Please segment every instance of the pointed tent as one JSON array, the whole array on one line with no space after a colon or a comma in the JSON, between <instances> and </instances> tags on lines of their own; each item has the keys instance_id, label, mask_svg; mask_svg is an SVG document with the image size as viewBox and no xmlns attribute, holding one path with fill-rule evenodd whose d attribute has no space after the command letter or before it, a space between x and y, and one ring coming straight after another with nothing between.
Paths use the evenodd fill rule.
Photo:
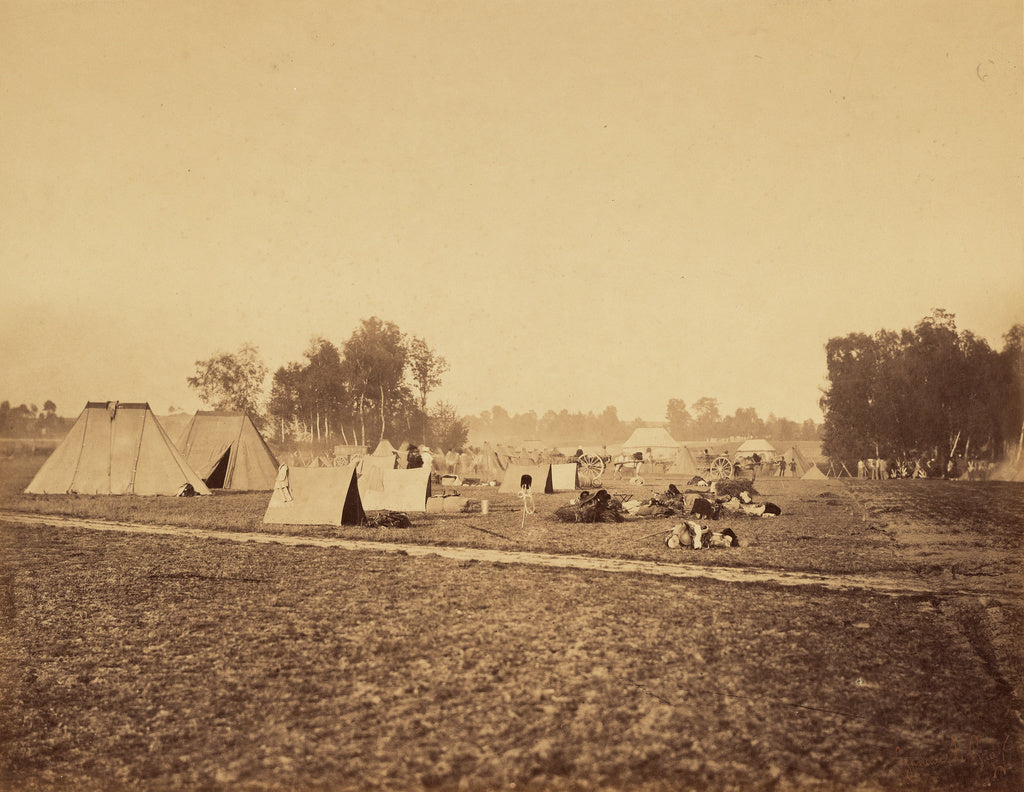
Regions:
<instances>
[{"instance_id":1,"label":"pointed tent","mask_svg":"<svg viewBox=\"0 0 1024 792\"><path fill-rule=\"evenodd\" d=\"M795 462L796 466L795 472L797 476L802 477L807 473L810 468L815 467L806 458L798 448L793 446L784 453L783 457L786 463L788 469L790 463Z\"/></svg>"},{"instance_id":2,"label":"pointed tent","mask_svg":"<svg viewBox=\"0 0 1024 792\"><path fill-rule=\"evenodd\" d=\"M643 453L646 461L648 449L650 449L650 456L655 460L671 461L676 458L680 445L677 441L673 439L666 429L660 427L656 428L645 428L641 427L634 430L631 436L622 447L622 452L630 455L637 452Z\"/></svg>"},{"instance_id":3,"label":"pointed tent","mask_svg":"<svg viewBox=\"0 0 1024 792\"><path fill-rule=\"evenodd\" d=\"M178 440L191 422L193 418L192 414L184 412L179 412L166 415L158 415L157 417L166 434L174 441Z\"/></svg>"},{"instance_id":4,"label":"pointed tent","mask_svg":"<svg viewBox=\"0 0 1024 792\"><path fill-rule=\"evenodd\" d=\"M815 464L811 464L801 478L810 480L817 479L826 479L827 477Z\"/></svg>"},{"instance_id":5,"label":"pointed tent","mask_svg":"<svg viewBox=\"0 0 1024 792\"><path fill-rule=\"evenodd\" d=\"M763 458L770 458L777 454L777 450L771 443L764 439L752 439L744 442L737 449L736 456L749 456L756 453Z\"/></svg>"},{"instance_id":6,"label":"pointed tent","mask_svg":"<svg viewBox=\"0 0 1024 792\"><path fill-rule=\"evenodd\" d=\"M499 464L498 455L489 445L485 444L478 453L474 455L472 464L474 475L479 477L487 481L502 481L505 475L504 468Z\"/></svg>"},{"instance_id":7,"label":"pointed tent","mask_svg":"<svg viewBox=\"0 0 1024 792\"><path fill-rule=\"evenodd\" d=\"M64 439L42 466L25 491L30 494L98 494L175 495L187 483L199 494L209 495L210 491L170 439L147 403L89 402Z\"/></svg>"},{"instance_id":8,"label":"pointed tent","mask_svg":"<svg viewBox=\"0 0 1024 792\"><path fill-rule=\"evenodd\" d=\"M387 471L396 469L396 461L394 457L378 457L370 455L362 457L357 463L357 476L362 477L367 475L372 471Z\"/></svg>"},{"instance_id":9,"label":"pointed tent","mask_svg":"<svg viewBox=\"0 0 1024 792\"><path fill-rule=\"evenodd\" d=\"M430 470L424 467L409 469L390 469L372 466L363 468L362 474L357 479L360 498L365 511L386 510L408 512L425 512L427 500L431 495L430 478Z\"/></svg>"},{"instance_id":10,"label":"pointed tent","mask_svg":"<svg viewBox=\"0 0 1024 792\"><path fill-rule=\"evenodd\" d=\"M398 452L390 442L386 438L381 440L370 456L379 457L390 457L394 458Z\"/></svg>"},{"instance_id":11,"label":"pointed tent","mask_svg":"<svg viewBox=\"0 0 1024 792\"><path fill-rule=\"evenodd\" d=\"M507 470L508 462L508 458L498 450L489 445L488 443L484 443L481 450L483 458L481 464L489 470L496 470L502 472ZM502 478L499 473L498 478Z\"/></svg>"},{"instance_id":12,"label":"pointed tent","mask_svg":"<svg viewBox=\"0 0 1024 792\"><path fill-rule=\"evenodd\" d=\"M311 468L289 468L289 491L293 500L286 501L280 489L274 489L263 520L264 524L309 525L357 525L365 522L365 514L360 498L356 478L356 463L351 463L343 467Z\"/></svg>"},{"instance_id":13,"label":"pointed tent","mask_svg":"<svg viewBox=\"0 0 1024 792\"><path fill-rule=\"evenodd\" d=\"M211 489L248 491L273 489L278 467L278 462L248 414L228 411L198 411L181 436L177 445L190 465Z\"/></svg>"},{"instance_id":14,"label":"pointed tent","mask_svg":"<svg viewBox=\"0 0 1024 792\"><path fill-rule=\"evenodd\" d=\"M505 472L505 476L499 492L515 494L519 492L522 475L531 475L532 481L531 488L534 493L552 493L553 489L550 464L528 466L522 465L510 465Z\"/></svg>"},{"instance_id":15,"label":"pointed tent","mask_svg":"<svg viewBox=\"0 0 1024 792\"><path fill-rule=\"evenodd\" d=\"M679 476L690 476L699 475L700 471L697 466L691 451L684 446L679 449L674 462L670 468L666 471L666 475Z\"/></svg>"}]
</instances>

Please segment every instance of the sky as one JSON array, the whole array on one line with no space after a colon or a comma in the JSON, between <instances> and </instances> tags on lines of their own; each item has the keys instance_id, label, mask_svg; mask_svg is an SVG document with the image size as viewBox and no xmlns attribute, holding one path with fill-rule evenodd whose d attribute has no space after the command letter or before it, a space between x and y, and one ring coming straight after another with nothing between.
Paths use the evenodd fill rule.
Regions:
<instances>
[{"instance_id":1,"label":"sky","mask_svg":"<svg viewBox=\"0 0 1024 792\"><path fill-rule=\"evenodd\" d=\"M664 420L668 399L717 398L723 415L745 407L793 420L822 419L818 401L825 379L824 345L831 336L910 327L939 307L1000 350L1004 333L1024 318L1024 126L1021 5L1018 0L802 1L348 0L300 2L0 0L0 398L15 404L54 400L61 415L75 416L88 400L148 401L157 412L203 407L185 384L197 361L253 343L271 370L301 358L313 335L342 344L365 318L377 316L428 342L451 366L437 397L472 415L498 404L512 413L617 409L620 419Z\"/></svg>"}]
</instances>

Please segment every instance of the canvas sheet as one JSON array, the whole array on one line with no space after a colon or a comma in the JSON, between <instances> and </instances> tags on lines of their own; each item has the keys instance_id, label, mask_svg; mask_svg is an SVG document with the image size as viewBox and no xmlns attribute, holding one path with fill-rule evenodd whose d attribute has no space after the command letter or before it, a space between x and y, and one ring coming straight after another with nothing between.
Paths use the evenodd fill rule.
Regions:
<instances>
[{"instance_id":1,"label":"canvas sheet","mask_svg":"<svg viewBox=\"0 0 1024 792\"><path fill-rule=\"evenodd\" d=\"M368 470L365 466L358 480L359 493L364 510L369 511L383 510L409 512L425 512L426 502L430 495L430 471L425 468L401 469L389 469L371 466Z\"/></svg>"}]
</instances>

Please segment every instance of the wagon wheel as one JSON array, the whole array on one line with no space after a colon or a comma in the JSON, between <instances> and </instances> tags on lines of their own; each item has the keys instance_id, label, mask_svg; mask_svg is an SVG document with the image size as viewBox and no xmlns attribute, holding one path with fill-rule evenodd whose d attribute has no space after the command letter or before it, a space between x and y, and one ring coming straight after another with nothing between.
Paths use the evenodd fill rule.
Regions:
<instances>
[{"instance_id":1,"label":"wagon wheel","mask_svg":"<svg viewBox=\"0 0 1024 792\"><path fill-rule=\"evenodd\" d=\"M577 462L578 466L578 477L581 486L585 485L589 486L598 485L605 468L605 463L599 456L592 454L584 454L578 458Z\"/></svg>"},{"instance_id":2,"label":"wagon wheel","mask_svg":"<svg viewBox=\"0 0 1024 792\"><path fill-rule=\"evenodd\" d=\"M729 457L721 456L712 461L709 472L712 479L723 479L732 478L733 474L733 465Z\"/></svg>"}]
</instances>

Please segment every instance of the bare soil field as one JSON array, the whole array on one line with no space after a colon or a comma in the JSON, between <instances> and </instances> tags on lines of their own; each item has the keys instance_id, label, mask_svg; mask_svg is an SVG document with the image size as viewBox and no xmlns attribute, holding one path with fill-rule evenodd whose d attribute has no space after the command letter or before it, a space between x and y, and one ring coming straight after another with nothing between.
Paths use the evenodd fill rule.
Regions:
<instances>
[{"instance_id":1,"label":"bare soil field","mask_svg":"<svg viewBox=\"0 0 1024 792\"><path fill-rule=\"evenodd\" d=\"M346 537L416 545L591 555L596 558L867 576L928 584L898 595L624 573L376 552L40 526L9 515L18 512L204 528L231 534L262 532L266 492L189 499L20 496L38 463L0 462L0 605L4 627L0 648L0 787L15 790L214 790L455 789L960 790L1021 788L1023 666L1020 628L1024 486L932 481L893 482L758 480L755 487L784 510L779 518L726 518L743 542L739 548L697 551L666 548L663 540L673 518L592 525L560 524L551 514L570 494L538 496L538 513L523 518L515 499L486 488L462 494L491 500L491 514L413 515L411 529L309 528L290 535ZM609 480L609 490L651 495L667 487L667 480L636 488Z\"/></svg>"}]
</instances>

